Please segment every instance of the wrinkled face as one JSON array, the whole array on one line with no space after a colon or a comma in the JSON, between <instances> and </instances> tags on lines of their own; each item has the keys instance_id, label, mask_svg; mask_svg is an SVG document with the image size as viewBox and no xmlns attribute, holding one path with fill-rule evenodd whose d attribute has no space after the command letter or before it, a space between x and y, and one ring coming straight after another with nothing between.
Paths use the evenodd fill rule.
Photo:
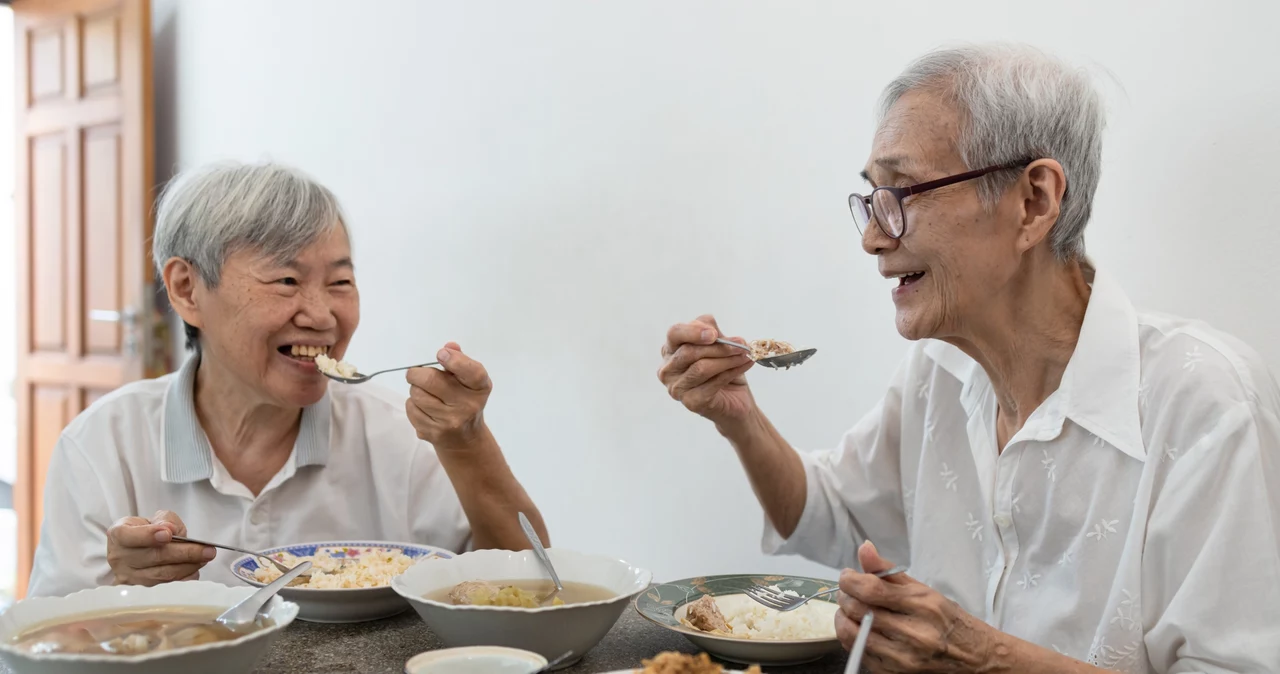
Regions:
<instances>
[{"instance_id":1,"label":"wrinkled face","mask_svg":"<svg viewBox=\"0 0 1280 674\"><path fill-rule=\"evenodd\" d=\"M1022 254L1018 247L1020 208L1016 196L1008 195L989 211L980 202L976 179L904 198L906 227L905 236L894 241L874 221L863 231L863 250L878 257L879 271L893 283L892 298L896 308L896 326L900 334L911 340L963 336L967 324L981 320L982 307L1017 274ZM961 117L934 93L913 90L898 100L877 132L865 173L873 187L885 186L906 187L968 171L954 144L961 130Z\"/></svg>"},{"instance_id":2,"label":"wrinkled face","mask_svg":"<svg viewBox=\"0 0 1280 674\"><path fill-rule=\"evenodd\" d=\"M336 226L290 261L274 260L246 249L227 257L218 288L211 289L198 281L193 294L198 313L187 321L201 330L202 354L272 404L302 408L323 398L328 381L317 369L312 358L320 352L341 359L359 322L359 296L356 288L349 241L344 227Z\"/></svg>"}]
</instances>

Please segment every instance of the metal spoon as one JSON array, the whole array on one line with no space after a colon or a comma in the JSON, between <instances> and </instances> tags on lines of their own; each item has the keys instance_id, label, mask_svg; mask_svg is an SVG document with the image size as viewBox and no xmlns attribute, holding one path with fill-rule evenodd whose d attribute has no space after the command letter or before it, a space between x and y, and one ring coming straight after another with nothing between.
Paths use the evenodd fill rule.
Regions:
<instances>
[{"instance_id":1,"label":"metal spoon","mask_svg":"<svg viewBox=\"0 0 1280 674\"><path fill-rule=\"evenodd\" d=\"M574 655L574 652L571 650L550 661L544 666L530 673L531 674L543 674L551 671L566 661Z\"/></svg>"},{"instance_id":2,"label":"metal spoon","mask_svg":"<svg viewBox=\"0 0 1280 674\"><path fill-rule=\"evenodd\" d=\"M846 665L845 674L858 674L860 671L863 654L866 644L873 622L874 615L869 609L863 617L859 625L859 632L851 651L850 657Z\"/></svg>"},{"instance_id":3,"label":"metal spoon","mask_svg":"<svg viewBox=\"0 0 1280 674\"><path fill-rule=\"evenodd\" d=\"M222 544L212 543L175 535L170 537L174 541L194 544L223 549L249 555L257 559L265 560L271 564L279 571L283 574L287 574L297 567L289 567L275 559L265 554ZM310 576L312 572L308 572L301 575ZM310 565L310 561L305 563Z\"/></svg>"},{"instance_id":4,"label":"metal spoon","mask_svg":"<svg viewBox=\"0 0 1280 674\"><path fill-rule=\"evenodd\" d=\"M368 374L362 374L358 373L353 377L345 377L320 370L320 372L331 379L342 383L351 384L359 384L364 383L381 374L423 367L437 366L441 363L435 362L421 364L387 369Z\"/></svg>"},{"instance_id":5,"label":"metal spoon","mask_svg":"<svg viewBox=\"0 0 1280 674\"><path fill-rule=\"evenodd\" d=\"M810 348L789 353L757 359L755 364L774 369L789 369L806 361L816 353L816 348ZM722 338L717 338L715 342L745 350L750 354L754 355L754 351L750 346L745 345Z\"/></svg>"},{"instance_id":6,"label":"metal spoon","mask_svg":"<svg viewBox=\"0 0 1280 674\"><path fill-rule=\"evenodd\" d=\"M260 589L224 612L215 619L216 622L234 631L247 625L255 623L260 617L267 617L263 609L272 597L296 577L300 575L311 567L311 561L303 561L276 580Z\"/></svg>"},{"instance_id":7,"label":"metal spoon","mask_svg":"<svg viewBox=\"0 0 1280 674\"><path fill-rule=\"evenodd\" d=\"M541 605L552 600L556 595L563 591L563 586L539 537L524 513L520 512L518 515L521 527L531 545L536 556L550 575L555 587L554 591L544 597L540 598L538 603Z\"/></svg>"}]
</instances>

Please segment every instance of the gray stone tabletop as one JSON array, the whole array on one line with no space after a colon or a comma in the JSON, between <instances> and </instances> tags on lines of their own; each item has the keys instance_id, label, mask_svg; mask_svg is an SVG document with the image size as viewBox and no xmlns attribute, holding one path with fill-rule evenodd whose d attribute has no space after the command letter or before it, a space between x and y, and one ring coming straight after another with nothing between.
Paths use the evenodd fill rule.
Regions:
<instances>
[{"instance_id":1,"label":"gray stone tabletop","mask_svg":"<svg viewBox=\"0 0 1280 674\"><path fill-rule=\"evenodd\" d=\"M352 624L319 624L296 621L287 628L255 673L263 674L331 674L402 674L405 661L418 653L444 647L415 612L407 611L398 616L375 622ZM699 652L692 644L679 635L649 623L629 607L609 634L575 666L561 671L565 674L592 674L639 667L641 660L664 651ZM784 668L769 668L769 672L789 674L838 674L844 670L844 657L833 656L816 663Z\"/></svg>"}]
</instances>

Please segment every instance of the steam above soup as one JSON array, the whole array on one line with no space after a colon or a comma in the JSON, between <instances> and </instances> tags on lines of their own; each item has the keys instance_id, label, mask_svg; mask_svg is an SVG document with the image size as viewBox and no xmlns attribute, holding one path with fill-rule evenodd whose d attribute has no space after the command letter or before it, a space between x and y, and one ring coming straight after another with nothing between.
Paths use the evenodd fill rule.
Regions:
<instances>
[{"instance_id":1,"label":"steam above soup","mask_svg":"<svg viewBox=\"0 0 1280 674\"><path fill-rule=\"evenodd\" d=\"M86 614L62 618L25 631L11 641L20 650L34 654L99 654L129 656L177 649L204 644L232 640L271 626L271 621L261 619L254 623L232 630L213 621L224 609L207 607L155 607Z\"/></svg>"}]
</instances>

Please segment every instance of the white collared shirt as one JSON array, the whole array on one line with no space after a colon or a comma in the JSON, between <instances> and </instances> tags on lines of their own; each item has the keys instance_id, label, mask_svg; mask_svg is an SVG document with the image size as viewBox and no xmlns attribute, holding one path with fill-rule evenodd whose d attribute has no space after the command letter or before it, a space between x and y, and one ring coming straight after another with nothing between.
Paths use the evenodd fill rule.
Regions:
<instances>
[{"instance_id":1,"label":"white collared shirt","mask_svg":"<svg viewBox=\"0 0 1280 674\"><path fill-rule=\"evenodd\" d=\"M28 592L29 596L56 596L114 582L106 558L106 530L118 519L129 516L150 517L159 510L170 510L182 517L190 537L255 550L316 541L367 540L420 543L459 552L470 545L470 528L455 491L430 444L418 439L405 413L404 400L370 384L332 387L321 401L304 409L298 438L287 462L256 498L216 458L196 416L192 394L198 357L191 357L178 373L127 385L97 401L64 429L51 458L45 484L44 519ZM201 571L201 579L232 585L239 583L228 567L238 554L223 551Z\"/></svg>"},{"instance_id":2,"label":"white collared shirt","mask_svg":"<svg viewBox=\"0 0 1280 674\"><path fill-rule=\"evenodd\" d=\"M1106 669L1148 673L1223 672L1280 673L1280 392L1258 355L1233 338L1195 321L1136 312L1115 281L1097 272L1078 343L1060 384L1000 453L995 435L997 403L986 372L957 348L935 341L914 344L882 401L830 451L802 455L808 480L806 506L796 532L786 542L766 523L765 552L800 555L834 567L856 567L856 547L869 538L888 561L909 564L911 574L1002 631Z\"/></svg>"}]
</instances>

